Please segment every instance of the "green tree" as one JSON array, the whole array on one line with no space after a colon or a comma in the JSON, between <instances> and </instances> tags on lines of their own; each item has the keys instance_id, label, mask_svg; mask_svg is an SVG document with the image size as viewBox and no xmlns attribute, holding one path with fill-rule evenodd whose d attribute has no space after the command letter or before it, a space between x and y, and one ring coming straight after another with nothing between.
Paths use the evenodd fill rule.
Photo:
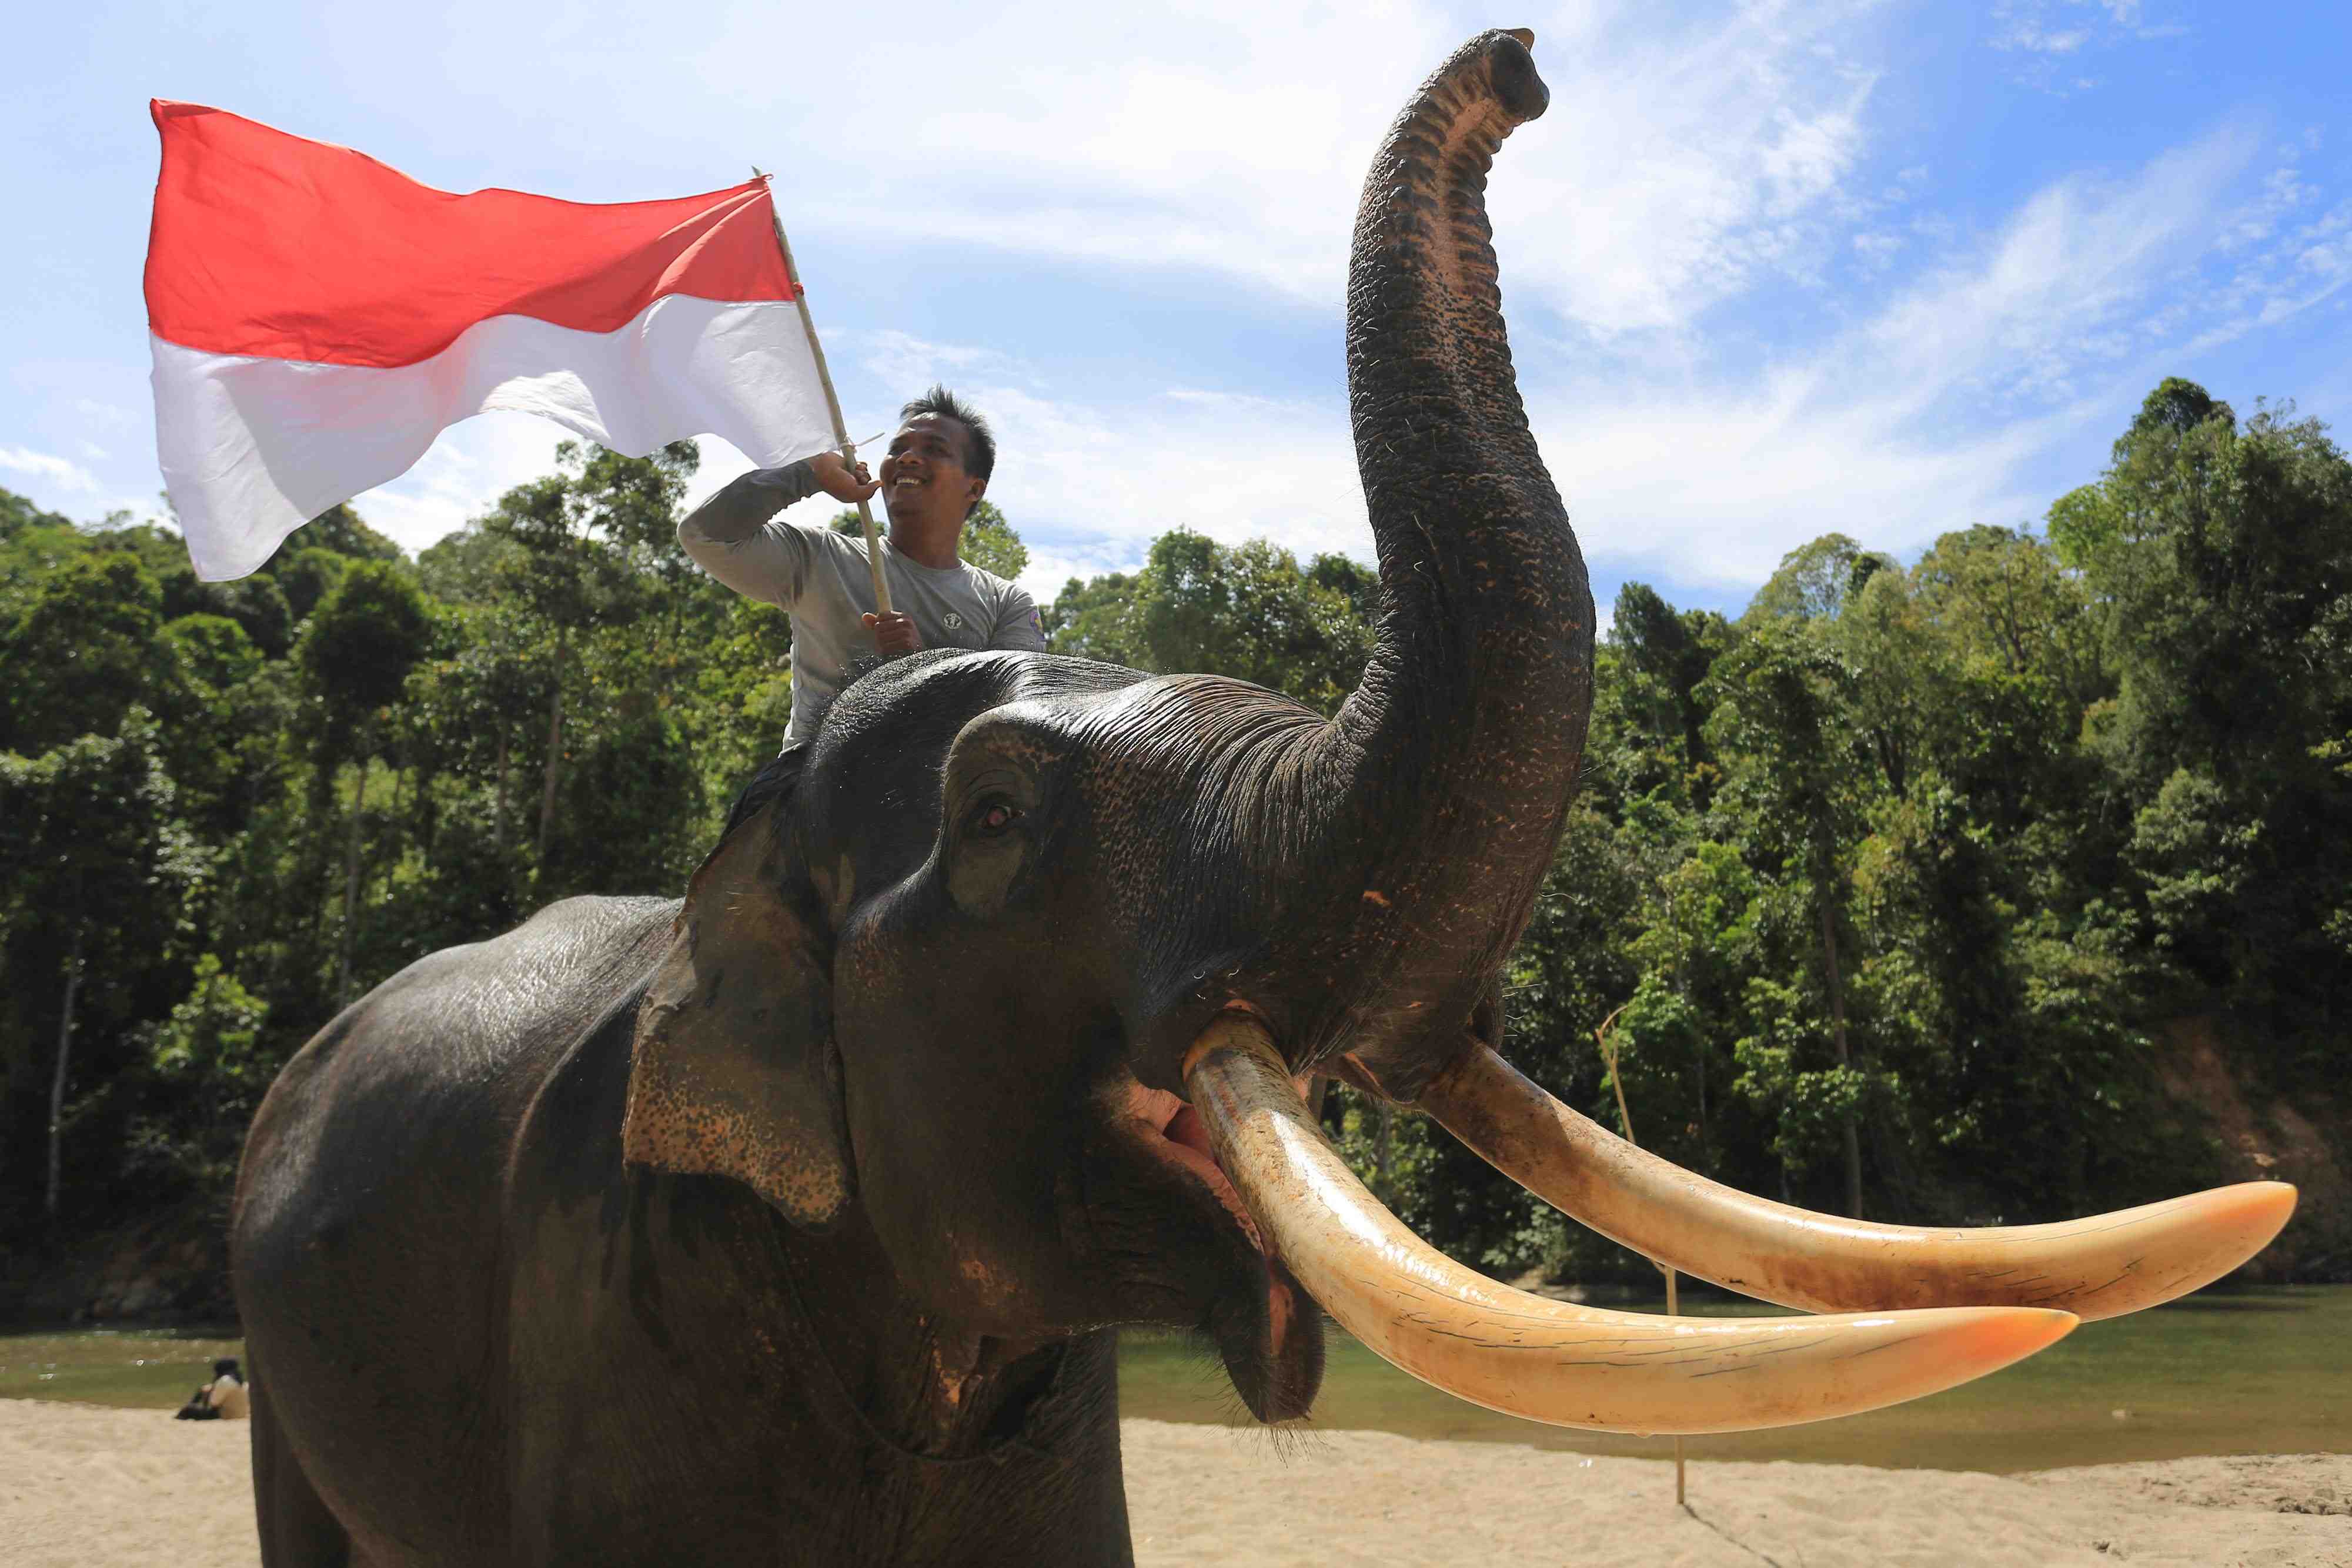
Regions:
<instances>
[{"instance_id":1,"label":"green tree","mask_svg":"<svg viewBox=\"0 0 2352 1568\"><path fill-rule=\"evenodd\" d=\"M319 774L329 780L347 763L356 770L348 810L337 995L343 1005L351 1000L362 860L362 829L371 763L380 755L387 708L401 696L410 670L427 653L435 632L429 610L406 570L387 560L358 560L348 568L304 624L292 653L315 708Z\"/></svg>"},{"instance_id":2,"label":"green tree","mask_svg":"<svg viewBox=\"0 0 2352 1568\"><path fill-rule=\"evenodd\" d=\"M1853 847L1860 835L1864 802L1859 786L1867 755L1854 721L1855 685L1853 672L1803 621L1767 620L1716 664L1711 678L1716 707L1709 731L1720 752L1734 759L1725 789L1763 864L1802 888L1818 926L1822 992L1837 1071L1786 1081L1818 1092L1813 1103L1788 1102L1787 1113L1834 1117L1840 1129L1847 1212L1861 1218L1860 1082L1849 1038L1841 930ZM1772 1037L1786 1040L1793 1025L1781 1025ZM1785 1017L1788 1008L1775 1001L1771 1011Z\"/></svg>"},{"instance_id":3,"label":"green tree","mask_svg":"<svg viewBox=\"0 0 2352 1568\"><path fill-rule=\"evenodd\" d=\"M1056 601L1049 644L1055 652L1107 660L1160 673L1205 673L1233 676L1282 692L1327 713L1333 712L1360 681L1371 648L1371 628L1358 607L1364 601L1363 573L1345 558L1319 557L1303 570L1291 552L1258 539L1232 548L1180 528L1156 538L1142 571L1072 584Z\"/></svg>"},{"instance_id":4,"label":"green tree","mask_svg":"<svg viewBox=\"0 0 2352 1568\"><path fill-rule=\"evenodd\" d=\"M161 1089L158 1112L141 1120L132 1130L134 1158L148 1158L171 1176L204 1189L225 1190L232 1181L250 1117L281 1063L268 1049L268 1005L225 968L218 955L207 952L196 959L191 990L153 1031L146 1065Z\"/></svg>"},{"instance_id":5,"label":"green tree","mask_svg":"<svg viewBox=\"0 0 2352 1568\"><path fill-rule=\"evenodd\" d=\"M2352 981L2352 953L2337 933L2352 928L2345 841L2352 831L2352 805L2332 764L2338 740L2352 730L2352 467L2319 423L2263 406L2242 424L2228 405L2177 378L2158 386L2118 443L2095 498L2072 507L2107 518L2107 531L2075 536L2085 584L2101 609L2119 689L2111 709L2095 714L2094 741L2137 805L2129 861L2143 879L2156 942L2213 997L2281 1038L2308 1040ZM2337 1054L2306 1046L2287 1053L2322 1081L2345 1078Z\"/></svg>"},{"instance_id":6,"label":"green tree","mask_svg":"<svg viewBox=\"0 0 2352 1568\"><path fill-rule=\"evenodd\" d=\"M76 552L30 588L13 623L5 629L5 682L0 682L0 748L35 755L65 744L81 735L114 735L133 705L152 705L161 667L154 639L161 624L161 591L152 576L128 552Z\"/></svg>"},{"instance_id":7,"label":"green tree","mask_svg":"<svg viewBox=\"0 0 2352 1568\"><path fill-rule=\"evenodd\" d=\"M69 519L41 508L28 498L5 488L0 488L0 544L12 541L21 535L37 528L71 528Z\"/></svg>"},{"instance_id":8,"label":"green tree","mask_svg":"<svg viewBox=\"0 0 2352 1568\"><path fill-rule=\"evenodd\" d=\"M483 526L516 547L500 559L499 595L521 608L534 622L550 666L535 867L545 867L553 826L564 751L563 727L566 695L576 680L575 646L601 622L632 616L636 598L625 555L593 531L586 507L574 496L573 477L580 464L576 443L560 444L557 459L566 471L507 491Z\"/></svg>"},{"instance_id":9,"label":"green tree","mask_svg":"<svg viewBox=\"0 0 2352 1568\"><path fill-rule=\"evenodd\" d=\"M1614 685L1641 747L1655 762L1657 783L1676 772L1682 776L1676 793L1685 803L1703 808L1710 797L1717 768L1704 732L1710 708L1700 694L1703 683L1734 636L1724 618L1710 612L1676 612L1645 583L1626 582L1615 601L1608 643L1622 655Z\"/></svg>"},{"instance_id":10,"label":"green tree","mask_svg":"<svg viewBox=\"0 0 2352 1568\"><path fill-rule=\"evenodd\" d=\"M39 1184L44 1215L55 1221L63 1205L64 1142L68 1102L78 1062L89 1054L76 1040L95 1027L102 1045L120 1039L151 973L165 963L186 899L204 871L205 856L173 816L172 785L163 769L153 725L142 709L131 709L116 736L85 735L35 758L0 752L0 932L11 975L21 977L1 1003L10 1015L3 1037L14 1042L8 1077L13 1100L41 1034L52 1040L45 1103L46 1163Z\"/></svg>"},{"instance_id":11,"label":"green tree","mask_svg":"<svg viewBox=\"0 0 2352 1568\"><path fill-rule=\"evenodd\" d=\"M1827 621L1837 619L1855 593L1877 572L1895 565L1890 556L1867 550L1848 536L1832 532L1786 554L1773 575L1754 597L1741 620L1750 625L1769 620Z\"/></svg>"},{"instance_id":12,"label":"green tree","mask_svg":"<svg viewBox=\"0 0 2352 1568\"><path fill-rule=\"evenodd\" d=\"M404 559L404 553L395 542L367 525L346 503L339 503L306 524L289 541L301 549L317 549L348 559L394 562Z\"/></svg>"},{"instance_id":13,"label":"green tree","mask_svg":"<svg viewBox=\"0 0 2352 1568\"><path fill-rule=\"evenodd\" d=\"M1149 654L1131 619L1140 585L1136 575L1118 571L1084 580L1072 577L1042 614L1050 651L1063 655L1129 667L1148 667Z\"/></svg>"}]
</instances>

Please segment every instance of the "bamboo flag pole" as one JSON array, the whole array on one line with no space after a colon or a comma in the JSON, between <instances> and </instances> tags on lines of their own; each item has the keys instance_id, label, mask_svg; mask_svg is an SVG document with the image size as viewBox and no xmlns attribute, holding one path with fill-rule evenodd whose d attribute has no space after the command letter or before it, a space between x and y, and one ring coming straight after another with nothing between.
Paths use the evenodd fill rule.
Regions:
<instances>
[{"instance_id":1,"label":"bamboo flag pole","mask_svg":"<svg viewBox=\"0 0 2352 1568\"><path fill-rule=\"evenodd\" d=\"M856 463L856 445L850 441L841 406L829 373L829 370L779 214L773 207L772 188L772 221L819 378L826 398L839 451L845 465L854 472ZM877 612L887 615L893 611L880 550L879 533L866 499L856 503L867 550L869 570ZM753 165L754 177L767 181L768 174Z\"/></svg>"}]
</instances>

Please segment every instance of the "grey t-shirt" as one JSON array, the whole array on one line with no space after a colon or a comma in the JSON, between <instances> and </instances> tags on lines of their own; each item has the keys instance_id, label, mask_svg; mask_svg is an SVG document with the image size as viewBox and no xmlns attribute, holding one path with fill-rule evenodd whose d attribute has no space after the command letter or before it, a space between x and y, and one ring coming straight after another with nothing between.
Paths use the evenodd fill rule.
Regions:
<instances>
[{"instance_id":1,"label":"grey t-shirt","mask_svg":"<svg viewBox=\"0 0 2352 1568\"><path fill-rule=\"evenodd\" d=\"M825 528L776 522L775 514L819 489L806 461L746 474L712 495L680 524L678 539L689 557L719 580L746 596L784 608L792 621L793 709L788 741L813 739L853 660L876 656L879 650L861 618L875 609L865 541ZM885 537L880 549L894 608L911 616L924 648L1045 650L1042 622L1032 596L1010 582L967 562L948 569L929 569L898 553Z\"/></svg>"}]
</instances>

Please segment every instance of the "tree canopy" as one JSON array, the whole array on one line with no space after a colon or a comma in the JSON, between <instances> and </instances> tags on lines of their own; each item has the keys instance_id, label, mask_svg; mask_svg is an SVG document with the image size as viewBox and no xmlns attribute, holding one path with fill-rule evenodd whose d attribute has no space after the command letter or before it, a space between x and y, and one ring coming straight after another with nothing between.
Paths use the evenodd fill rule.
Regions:
<instances>
[{"instance_id":1,"label":"tree canopy","mask_svg":"<svg viewBox=\"0 0 2352 1568\"><path fill-rule=\"evenodd\" d=\"M2352 1071L2336 1040L2352 946L2352 466L2317 423L2259 402L2251 417L2177 379L2154 390L2096 476L2054 501L2039 528L1985 523L1947 533L1910 564L1837 533L1795 549L1736 620L1625 584L1601 650L1582 790L1508 976L1509 1054L1554 1093L1614 1124L1598 1031L1607 1030L1644 1143L1727 1183L1816 1206L1934 1224L2045 1219L2172 1194L2214 1173L2227 1152L2167 1086L2167 1030L2194 1016L2236 1044L2235 1070L2336 1132ZM169 533L113 519L79 525L0 493L0 1246L42 1233L52 1191L64 1224L128 1212L173 1192L218 1193L261 1086L347 993L572 892L676 894L790 714L787 618L715 585L677 550L674 525L698 455L684 443L641 460L564 443L551 469L413 560L341 507L241 582L198 584ZM1135 570L1070 580L1045 613L1053 652L1160 672L1221 672L1333 713L1361 676L1380 609L1376 576L1360 562L1172 529ZM1408 1218L1456 1255L1488 1268L1642 1277L1643 1267L1514 1187L1416 1115L1390 1116L1345 1090L1326 1103L1326 1125ZM984 504L966 531L966 558L1010 578L1029 559L1012 521Z\"/></svg>"}]
</instances>

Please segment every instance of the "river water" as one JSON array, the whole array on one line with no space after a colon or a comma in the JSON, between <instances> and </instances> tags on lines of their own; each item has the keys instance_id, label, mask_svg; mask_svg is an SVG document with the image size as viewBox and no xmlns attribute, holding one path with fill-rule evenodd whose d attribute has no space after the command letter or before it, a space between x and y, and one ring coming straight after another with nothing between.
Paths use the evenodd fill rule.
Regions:
<instances>
[{"instance_id":1,"label":"river water","mask_svg":"<svg viewBox=\"0 0 2352 1568\"><path fill-rule=\"evenodd\" d=\"M2080 1328L2061 1343L2011 1368L1941 1395L1861 1416L1774 1431L1685 1439L1693 1459L1790 1460L1999 1472L2238 1453L2352 1452L2352 1285L2209 1291L2161 1308ZM206 1378L214 1357L242 1353L236 1339L190 1333L79 1331L0 1334L0 1397L61 1399L167 1411ZM1584 1453L1665 1457L1672 1442L1546 1427L1472 1407L1394 1371L1336 1329L1330 1333L1328 1371L1312 1426L1325 1429L1376 1428L1417 1437L1505 1442ZM1169 1421L1249 1424L1213 1354L1184 1335L1129 1333L1121 1344L1122 1415ZM1753 1302L1685 1302L1685 1310L1711 1316L1776 1311Z\"/></svg>"},{"instance_id":2,"label":"river water","mask_svg":"<svg viewBox=\"0 0 2352 1568\"><path fill-rule=\"evenodd\" d=\"M2352 1452L2352 1285L2211 1291L2126 1317L2082 1325L2060 1343L2008 1369L1933 1396L1853 1416L1763 1432L1685 1438L1693 1459L1784 1460L2000 1472L2239 1453ZM1592 1454L1670 1458L1673 1442L1538 1426L1467 1405L1396 1371L1335 1328L1328 1338L1328 1369L1312 1425L1328 1429L1374 1428L1417 1437L1506 1442ZM1129 1336L1122 1349L1122 1415L1166 1420L1247 1423L1213 1354L1181 1336ZM1685 1312L1717 1317L1776 1312L1759 1302L1714 1301L1696 1306L1685 1297ZM1628 1309L1663 1312L1663 1299Z\"/></svg>"}]
</instances>

